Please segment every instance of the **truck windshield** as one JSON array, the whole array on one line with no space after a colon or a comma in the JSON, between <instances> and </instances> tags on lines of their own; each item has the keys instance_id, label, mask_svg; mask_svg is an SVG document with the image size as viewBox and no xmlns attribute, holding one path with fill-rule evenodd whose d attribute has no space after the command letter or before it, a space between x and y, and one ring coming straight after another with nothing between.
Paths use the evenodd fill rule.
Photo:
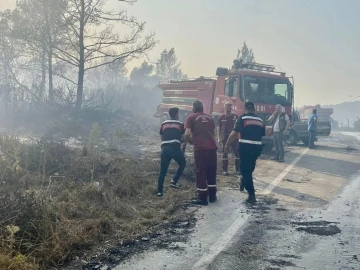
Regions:
<instances>
[{"instance_id":1,"label":"truck windshield","mask_svg":"<svg viewBox=\"0 0 360 270\"><path fill-rule=\"evenodd\" d=\"M275 104L280 104L284 106L290 106L292 102L290 84L289 80L285 79L280 79L263 77L251 76L244 76L244 91L245 99L256 103Z\"/></svg>"}]
</instances>

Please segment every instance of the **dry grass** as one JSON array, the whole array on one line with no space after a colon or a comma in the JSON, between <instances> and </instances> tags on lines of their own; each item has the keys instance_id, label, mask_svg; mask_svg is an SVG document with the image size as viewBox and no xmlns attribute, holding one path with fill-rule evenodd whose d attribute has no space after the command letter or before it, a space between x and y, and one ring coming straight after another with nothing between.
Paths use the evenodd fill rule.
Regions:
<instances>
[{"instance_id":1,"label":"dry grass","mask_svg":"<svg viewBox=\"0 0 360 270\"><path fill-rule=\"evenodd\" d=\"M60 265L71 259L73 254L90 248L112 238L119 243L151 231L154 226L184 214L181 210L182 203L191 196L192 184L186 181L182 182L184 187L182 191L167 189L164 198L155 197L159 163L150 156L147 160L132 160L101 151L96 147L96 142L90 138L87 142L92 146L86 149L71 149L60 142L48 141L44 140L30 144L21 143L17 137L1 135L0 143L0 269L37 269ZM192 168L187 168L185 175L193 177Z\"/></svg>"}]
</instances>

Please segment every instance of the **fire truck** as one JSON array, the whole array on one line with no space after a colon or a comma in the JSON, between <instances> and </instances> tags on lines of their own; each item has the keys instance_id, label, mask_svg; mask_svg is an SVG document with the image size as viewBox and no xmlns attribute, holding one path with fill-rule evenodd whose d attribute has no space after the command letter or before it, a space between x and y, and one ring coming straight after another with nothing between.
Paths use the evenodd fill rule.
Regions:
<instances>
[{"instance_id":1,"label":"fire truck","mask_svg":"<svg viewBox=\"0 0 360 270\"><path fill-rule=\"evenodd\" d=\"M169 118L168 109L172 107L178 107L180 110L180 119L185 122L187 116L192 113L192 103L197 99L202 101L204 106L204 112L213 116L216 123L219 116L224 113L224 103L231 103L234 113L241 115L245 112L244 103L250 101L255 104L256 114L265 121L274 111L276 104L280 104L285 108L285 112L290 115L292 111L294 98L293 77L288 77L285 72L276 71L274 66L264 64L234 60L234 64L231 69L220 67L216 69L216 78L201 77L193 79L183 80L173 80L165 82L160 82L158 86L163 92L162 103L158 106L157 111L154 116L160 118L161 123ZM266 126L267 134L264 140L268 146L272 147L272 141L271 126Z\"/></svg>"}]
</instances>

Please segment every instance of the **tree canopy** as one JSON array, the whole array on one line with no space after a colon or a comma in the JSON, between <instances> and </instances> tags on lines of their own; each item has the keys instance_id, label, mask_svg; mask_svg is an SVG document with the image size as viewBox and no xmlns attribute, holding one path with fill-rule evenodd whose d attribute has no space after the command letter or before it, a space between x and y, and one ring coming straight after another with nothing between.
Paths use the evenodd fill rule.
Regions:
<instances>
[{"instance_id":1,"label":"tree canopy","mask_svg":"<svg viewBox=\"0 0 360 270\"><path fill-rule=\"evenodd\" d=\"M242 60L242 62L255 62L255 57L252 49L249 49L245 41L241 49L238 49L238 51L236 59L238 60Z\"/></svg>"}]
</instances>

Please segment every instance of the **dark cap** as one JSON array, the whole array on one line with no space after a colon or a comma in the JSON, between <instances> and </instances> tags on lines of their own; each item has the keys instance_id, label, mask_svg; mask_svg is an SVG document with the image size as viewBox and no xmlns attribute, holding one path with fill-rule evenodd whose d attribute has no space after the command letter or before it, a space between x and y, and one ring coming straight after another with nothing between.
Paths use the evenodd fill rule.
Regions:
<instances>
[{"instance_id":1,"label":"dark cap","mask_svg":"<svg viewBox=\"0 0 360 270\"><path fill-rule=\"evenodd\" d=\"M246 102L245 105L245 109L251 110L255 110L255 106L253 102Z\"/></svg>"}]
</instances>

